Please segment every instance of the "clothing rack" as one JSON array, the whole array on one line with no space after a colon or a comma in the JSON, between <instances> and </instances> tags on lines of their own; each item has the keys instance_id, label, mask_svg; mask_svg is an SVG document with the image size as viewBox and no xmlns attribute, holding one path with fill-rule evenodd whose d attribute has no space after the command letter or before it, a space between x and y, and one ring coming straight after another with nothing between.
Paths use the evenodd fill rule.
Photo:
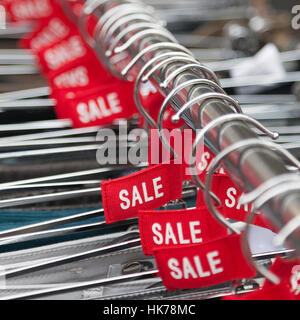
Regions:
<instances>
[{"instance_id":1,"label":"clothing rack","mask_svg":"<svg viewBox=\"0 0 300 320\"><path fill-rule=\"evenodd\" d=\"M286 173L290 172L279 154L272 149L262 146L252 147L243 148L226 157L224 164L227 172L239 188L245 192L249 192L253 190L270 179ZM212 130L207 134L205 142L208 148L215 154L217 154L226 148L250 138L259 140L258 136L254 131L246 122L239 120L235 120L231 122L223 124ZM275 226L280 229L288 223L294 218L300 216L300 191L293 191L289 193L275 197L264 205L261 211L263 215L266 215ZM224 101L214 98L207 100L200 108L199 104L195 104L190 111L183 114L183 118L188 126L194 130L202 128L212 121L222 116L234 113L232 108ZM203 78L203 75L193 70L186 70L177 75L175 79L169 83L168 87L164 89L159 85L173 72L187 63L179 61L167 65L154 73L151 78L153 84L164 96L168 96L172 89L188 80ZM180 92L180 96L178 95L170 101L170 105L176 112L180 109L184 103L196 97L211 92L215 92L208 85L196 84L185 89ZM126 51L132 60L142 49L159 42L165 42L163 35L156 34L155 36L150 36L139 38ZM121 77L121 71L122 67L118 64L113 65L105 56L105 52L100 52L98 47L98 52L104 59L105 64L111 69L113 69L115 74ZM298 254L300 254L300 233L293 232L289 238L292 244L296 249ZM134 67L139 70L150 60L149 56L143 55ZM154 56L169 52L173 52L173 49L164 48L162 49L157 49ZM102 14L109 10L110 6L113 1L106 1L102 6L103 9ZM129 40L129 36L124 36L123 41ZM162 30L161 27L156 30Z\"/></svg>"}]
</instances>

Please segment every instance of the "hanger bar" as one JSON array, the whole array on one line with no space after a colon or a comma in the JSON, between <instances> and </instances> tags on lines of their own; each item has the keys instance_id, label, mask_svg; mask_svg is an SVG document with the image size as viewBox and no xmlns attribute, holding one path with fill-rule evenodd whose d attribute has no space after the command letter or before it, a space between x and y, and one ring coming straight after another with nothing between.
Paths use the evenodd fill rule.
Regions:
<instances>
[{"instance_id":1,"label":"hanger bar","mask_svg":"<svg viewBox=\"0 0 300 320\"><path fill-rule=\"evenodd\" d=\"M230 59L221 61L211 62L207 62L206 65L215 72L224 71L225 71L229 70L237 65L242 62L252 61L251 60L251 58L238 58L236 59ZM286 63L284 62L289 62L296 61L300 60L300 50L290 50L292 51L280 52L279 54L281 62Z\"/></svg>"},{"instance_id":2,"label":"hanger bar","mask_svg":"<svg viewBox=\"0 0 300 320\"><path fill-rule=\"evenodd\" d=\"M28 134L13 136L6 137L4 138L0 138L0 143L8 143L14 141L20 141L41 139L56 138L70 136L75 136L83 134L93 133L97 134L100 129L106 128L115 129L113 128L119 129L118 125L122 124L122 120L116 122L111 125L107 125L90 127L74 129L71 129L72 122L68 119L63 119L59 120L51 120L39 121L39 125L36 121L31 128L26 122L22 128L22 132L24 129L33 130L36 125L36 130L40 130L40 127L44 126L48 126L48 129L62 129L58 131L44 132ZM18 131L18 126L16 125L0 125L0 131L6 132L6 130L11 131ZM137 120L131 119L125 122L130 126L135 125Z\"/></svg>"},{"instance_id":3,"label":"hanger bar","mask_svg":"<svg viewBox=\"0 0 300 320\"><path fill-rule=\"evenodd\" d=\"M76 233L81 233L95 230L116 228L124 226L130 226L134 224L138 224L138 219L128 219L116 223L108 224L104 221L94 223L84 224L68 227L58 228L49 230L37 231L26 233L8 237L6 237L3 239L0 238L0 246L9 244L13 244L21 242L34 240L68 235ZM83 217L82 220L86 220L86 217ZM76 221L81 221L80 219Z\"/></svg>"},{"instance_id":4,"label":"hanger bar","mask_svg":"<svg viewBox=\"0 0 300 320\"><path fill-rule=\"evenodd\" d=\"M49 148L45 149L33 150L25 151L21 151L6 153L0 153L0 160L12 158L19 158L28 157L39 156L55 154L60 154L78 152L97 150L100 148L101 143L95 145L78 146L74 147Z\"/></svg>"},{"instance_id":5,"label":"hanger bar","mask_svg":"<svg viewBox=\"0 0 300 320\"><path fill-rule=\"evenodd\" d=\"M281 158L274 150L265 150L267 148L257 147L255 148L235 151L234 156L227 157L224 161L225 168L233 180L242 191L247 192L251 191L271 178L289 172ZM259 139L252 128L247 124L242 121L234 121L233 123L220 126L210 131L206 139L206 144L213 153L217 154L225 148L242 141L256 137ZM191 110L184 113L183 118L188 126L195 130L203 127L215 119L228 114L232 114L233 110L226 102L219 99L210 99L200 108L199 104L194 105ZM295 191L274 201L269 201L262 209L262 213L266 215L275 226L281 227L288 223L291 219L300 214L300 192ZM167 89L164 89L159 85L164 82L169 75L186 63L178 61L177 63L166 65L163 70L158 70L152 75L151 79L155 87L159 91L165 96L174 88L173 84L179 85L189 80L203 77L199 72L192 70L187 70L183 72L174 79ZM204 84L199 84L181 91L180 98L176 97L170 101L171 107L177 112L183 104L205 93L213 92L212 88ZM148 38L137 40L135 45L125 52L133 59L140 52L141 48L145 48L162 40L148 37ZM300 235L295 233L289 237L292 244L297 250L300 255ZM144 55L136 65L136 69L141 69L154 56L148 55ZM300 72L290 73L285 77L284 82L288 80L292 82L300 79ZM255 77L255 84L275 83L269 77ZM239 85L239 80L230 79L222 82L229 88L229 80L231 86L235 85ZM154 54L159 55L166 52L172 52L172 49L157 49ZM116 71L123 68L117 65L112 66ZM129 40L129 34L124 41ZM241 159L237 162L233 159ZM254 83L253 78L250 83ZM247 85L245 81L242 85Z\"/></svg>"},{"instance_id":6,"label":"hanger bar","mask_svg":"<svg viewBox=\"0 0 300 320\"><path fill-rule=\"evenodd\" d=\"M144 271L128 275L91 281L86 281L81 283L62 285L55 288L50 288L34 291L36 292L24 293L18 295L8 296L2 299L8 300L15 299L34 298L73 291L83 289L125 282L132 279L137 280L147 279L148 277L159 276L159 272L156 268L152 270ZM135 239L123 242L116 245L115 244L96 249L86 252L77 254L67 257L59 258L42 262L36 265L27 266L6 272L5 276L9 278L28 271L35 271L40 270L40 268L55 266L69 262L77 261L79 259L83 259L92 256L98 256L104 254L106 250L122 250L132 246L139 247L139 239ZM261 258L258 254L256 258L266 259L265 254L261 254ZM268 254L269 258L275 257L278 253L274 253L273 255ZM224 296L223 290L216 296ZM285 254L287 252L281 252L281 254ZM124 248L122 249L115 249L117 248ZM208 290L212 293L214 291ZM174 297L171 297L172 300Z\"/></svg>"},{"instance_id":7,"label":"hanger bar","mask_svg":"<svg viewBox=\"0 0 300 320\"><path fill-rule=\"evenodd\" d=\"M127 236L125 236L125 240L123 241L124 236L119 238L117 243L110 244L103 247L87 251L74 254L67 256L60 257L44 260L46 261L41 261L9 270L0 273L0 277L10 278L13 277L31 272L34 272L55 266L55 267L69 263L97 256L99 256L120 250L128 249L134 247L141 247L141 241L139 237L137 232L127 234L134 239L126 240ZM287 250L281 250L281 252L279 253L276 251L267 253L257 254L255 259L266 259L266 257L271 258L278 254L285 254Z\"/></svg>"},{"instance_id":8,"label":"hanger bar","mask_svg":"<svg viewBox=\"0 0 300 320\"><path fill-rule=\"evenodd\" d=\"M63 187L69 187L76 186L93 185L100 184L101 182L101 180L81 180L79 181L57 182L48 183L38 184L33 184L23 185L7 187L6 186L5 190L15 190L34 189L44 188Z\"/></svg>"},{"instance_id":9,"label":"hanger bar","mask_svg":"<svg viewBox=\"0 0 300 320\"><path fill-rule=\"evenodd\" d=\"M262 105L266 103L279 103L277 104L284 103L288 103L292 104L296 102L296 98L294 95L290 94L283 94L277 95L275 94L271 95L257 94L255 95L231 95L234 99L238 100L240 104L260 104Z\"/></svg>"},{"instance_id":10,"label":"hanger bar","mask_svg":"<svg viewBox=\"0 0 300 320\"><path fill-rule=\"evenodd\" d=\"M29 99L17 100L1 101L0 105L0 109L3 111L10 110L19 110L33 108L31 109L43 108L47 108L54 107L56 102L52 99L48 99L44 98L45 99Z\"/></svg>"},{"instance_id":11,"label":"hanger bar","mask_svg":"<svg viewBox=\"0 0 300 320\"><path fill-rule=\"evenodd\" d=\"M11 148L9 149L21 147L34 147L38 146L39 147L44 146L57 145L76 144L95 143L96 141L96 137L94 136L87 136L89 137L68 138L48 139L38 140L20 141L8 143L0 143L0 147L1 149L6 148Z\"/></svg>"},{"instance_id":12,"label":"hanger bar","mask_svg":"<svg viewBox=\"0 0 300 320\"><path fill-rule=\"evenodd\" d=\"M0 64L9 65L30 65L34 66L34 56L30 54L25 54L3 53L1 49L0 50Z\"/></svg>"},{"instance_id":13,"label":"hanger bar","mask_svg":"<svg viewBox=\"0 0 300 320\"><path fill-rule=\"evenodd\" d=\"M100 217L104 215L104 209L97 209L99 210L94 210L65 217L46 221L17 228L5 230L0 232L0 241L8 239L6 238L14 237L22 235L27 237L26 233L32 233L40 231L44 229L51 228L63 225L68 223L79 222L83 220ZM2 243L0 242L0 246Z\"/></svg>"},{"instance_id":14,"label":"hanger bar","mask_svg":"<svg viewBox=\"0 0 300 320\"><path fill-rule=\"evenodd\" d=\"M33 56L30 50L25 49L21 49L17 48L18 49L14 49L8 48L10 49L5 48L1 48L0 51L0 55L14 55L21 56L19 55Z\"/></svg>"},{"instance_id":15,"label":"hanger bar","mask_svg":"<svg viewBox=\"0 0 300 320\"><path fill-rule=\"evenodd\" d=\"M74 138L70 137L71 138L46 139L33 140L25 141L20 141L4 143L0 143L0 149L8 148L9 149L16 148L21 147L19 148L25 147L48 146L53 145L82 144L95 143L97 142L95 134L91 136L86 136ZM134 138L131 142L128 137L123 136L119 136L116 143L121 144L125 142L128 144L128 147L135 145L134 140Z\"/></svg>"},{"instance_id":16,"label":"hanger bar","mask_svg":"<svg viewBox=\"0 0 300 320\"><path fill-rule=\"evenodd\" d=\"M54 193L43 195L31 196L19 198L0 200L0 208L5 208L25 205L32 204L47 202L54 201L70 199L88 195L95 195L99 194L99 198L101 195L101 189L102 188L98 187L96 188L92 188L80 190L62 192Z\"/></svg>"},{"instance_id":17,"label":"hanger bar","mask_svg":"<svg viewBox=\"0 0 300 320\"><path fill-rule=\"evenodd\" d=\"M0 29L0 38L5 39L13 38L18 39L22 38L23 37L29 32L32 30L32 25L29 23L24 24L9 22L11 23L7 23L7 25L5 29Z\"/></svg>"},{"instance_id":18,"label":"hanger bar","mask_svg":"<svg viewBox=\"0 0 300 320\"><path fill-rule=\"evenodd\" d=\"M72 123L71 120L65 119L58 120L54 119L56 120L49 120L37 121L29 122L14 124L6 124L0 125L0 132L7 132L11 131L16 132L14 131L33 130L39 130L54 129L58 129L62 128L71 127ZM1 101L0 103L0 109L1 107Z\"/></svg>"},{"instance_id":19,"label":"hanger bar","mask_svg":"<svg viewBox=\"0 0 300 320\"><path fill-rule=\"evenodd\" d=\"M9 66L0 65L0 76L17 75L29 75L36 74L38 73L38 69L33 65L7 65Z\"/></svg>"},{"instance_id":20,"label":"hanger bar","mask_svg":"<svg viewBox=\"0 0 300 320\"><path fill-rule=\"evenodd\" d=\"M101 208L100 210L96 210L82 213L69 216L52 220L48 220L46 221L20 227L12 229L6 230L0 232L0 241L1 241L5 240L9 237L13 237L47 229L58 226L71 223L80 221L96 217L103 216L105 211ZM197 195L197 189L189 186L183 188L182 199L193 198ZM27 201L28 197L24 199ZM100 188L97 192L101 191ZM0 246L2 243L0 242Z\"/></svg>"},{"instance_id":21,"label":"hanger bar","mask_svg":"<svg viewBox=\"0 0 300 320\"><path fill-rule=\"evenodd\" d=\"M287 72L285 76L277 79L272 76L253 76L237 78L230 78L222 79L220 80L221 84L221 85L224 89L229 88L234 88L252 86L259 86L257 85L265 86L279 84L289 83L296 82L300 81L300 71L295 71L297 72Z\"/></svg>"},{"instance_id":22,"label":"hanger bar","mask_svg":"<svg viewBox=\"0 0 300 320\"><path fill-rule=\"evenodd\" d=\"M0 277L4 277L8 278L23 274L28 272L32 272L55 266L55 267L60 265L77 261L84 259L93 258L91 257L99 256L120 250L129 249L129 248L141 246L141 241L139 237L130 240L124 241L120 240L120 242L107 245L103 247L95 249L74 254L66 256L55 258L18 268L0 273Z\"/></svg>"},{"instance_id":23,"label":"hanger bar","mask_svg":"<svg viewBox=\"0 0 300 320\"><path fill-rule=\"evenodd\" d=\"M99 131L100 127L86 127L88 128L72 129L63 129L58 131L46 132L29 134L13 136L2 138L0 138L0 143L2 143L6 144L15 141L25 141L41 139L58 138L71 136L75 136L84 134L95 133L95 134ZM1 130L1 124L0 126L0 132Z\"/></svg>"},{"instance_id":24,"label":"hanger bar","mask_svg":"<svg viewBox=\"0 0 300 320\"><path fill-rule=\"evenodd\" d=\"M64 234L63 230L69 233L80 231L86 231L86 228L90 229L91 225L85 225L83 226L71 227L63 229L58 229L46 231L38 232L34 232L30 234L19 234L14 236L6 237L0 241L0 245L4 245L18 242L23 240L34 239L41 237L46 237ZM24 266L10 270L6 271L0 275L0 277L16 276L20 273L35 271L38 267L38 269L50 267L54 264L56 266L55 262L57 259L49 261L49 260L36 263ZM281 254L279 255L287 254L290 250L284 248L273 251L260 253L252 255L257 259L262 259L271 258L275 255ZM105 222L98 224L97 227L117 227L123 225L128 225L132 224L137 223L137 219L128 219L127 222L125 221L108 225L105 224ZM69 262L70 257L74 262L74 255L73 256L60 258L58 260L61 264ZM245 223L236 222L237 228L245 228ZM129 234L129 236L136 234L136 240L140 240L138 232L134 232ZM56 223L58 220L60 224L62 220L66 220L69 218L64 218L62 219L57 219L49 222ZM76 255L76 259L81 259L87 256L80 254ZM96 215L101 212L93 211L95 212L86 213L85 216L96 214ZM30 227L36 229L39 224L34 224L34 225ZM75 218L81 218L80 214L72 216ZM26 228L22 227L24 228L19 228L19 230L24 232ZM93 228L96 225L92 225ZM121 244L124 238L120 242ZM28 230L30 226L26 229Z\"/></svg>"},{"instance_id":25,"label":"hanger bar","mask_svg":"<svg viewBox=\"0 0 300 320\"><path fill-rule=\"evenodd\" d=\"M155 270L145 271L140 273L136 273L129 275L125 275L92 281L88 281L76 284L66 285L55 288L50 289L38 290L33 292L13 295L2 298L0 300L12 300L28 298L35 298L40 297L51 294L64 293L76 290L77 289L91 288L101 286L122 283L132 280L141 280L151 278L158 274L159 270L153 269Z\"/></svg>"},{"instance_id":26,"label":"hanger bar","mask_svg":"<svg viewBox=\"0 0 300 320\"><path fill-rule=\"evenodd\" d=\"M124 167L124 166L105 167L81 171L74 172L55 175L28 179L21 180L3 183L0 184L0 190L4 190L9 187L15 186L35 184L40 184L40 183L60 181L71 179L98 174L110 173L113 169L116 172L121 171L125 169L132 169L137 168L137 169L145 167L147 165L144 163L137 166L133 166L129 165Z\"/></svg>"},{"instance_id":27,"label":"hanger bar","mask_svg":"<svg viewBox=\"0 0 300 320\"><path fill-rule=\"evenodd\" d=\"M0 101L22 99L32 98L36 98L44 96L48 96L50 93L50 88L48 87L39 87L41 88L28 89L15 91L3 93L0 94Z\"/></svg>"}]
</instances>

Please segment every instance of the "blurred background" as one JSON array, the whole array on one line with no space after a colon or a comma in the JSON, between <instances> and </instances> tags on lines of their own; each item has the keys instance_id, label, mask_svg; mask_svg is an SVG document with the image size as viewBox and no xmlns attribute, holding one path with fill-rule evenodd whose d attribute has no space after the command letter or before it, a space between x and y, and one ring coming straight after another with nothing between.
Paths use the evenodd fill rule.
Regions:
<instances>
[{"instance_id":1,"label":"blurred background","mask_svg":"<svg viewBox=\"0 0 300 320\"><path fill-rule=\"evenodd\" d=\"M225 60L253 56L268 43L273 43L281 51L288 51L300 49L299 37L300 29L300 20L297 16L300 11L296 6L300 5L300 1L292 0L281 1L277 0L187 0L183 1L175 0L147 0L144 2L156 8L155 15L167 22L167 28L174 33L181 44L192 49L196 56L201 62ZM36 73L31 57L19 57L20 65L26 65L24 69L5 68L7 64L2 54L1 60L0 79L0 92L10 91L13 85L13 90L29 88L42 85L43 81ZM22 37L30 29L30 25L12 23L8 21L5 29L0 29L0 49L13 49L18 48L18 38ZM296 70L299 63L295 63L295 57L286 63L287 70ZM14 54L15 52L7 51L7 53ZM223 77L224 73L219 75ZM26 77L22 76L22 72Z\"/></svg>"}]
</instances>

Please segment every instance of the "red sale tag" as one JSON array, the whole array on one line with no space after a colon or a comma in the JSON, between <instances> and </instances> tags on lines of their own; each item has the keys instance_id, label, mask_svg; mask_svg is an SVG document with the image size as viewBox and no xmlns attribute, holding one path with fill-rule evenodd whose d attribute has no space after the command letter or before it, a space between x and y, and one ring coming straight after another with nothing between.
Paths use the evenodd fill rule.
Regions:
<instances>
[{"instance_id":1,"label":"red sale tag","mask_svg":"<svg viewBox=\"0 0 300 320\"><path fill-rule=\"evenodd\" d=\"M83 62L79 64L76 62L68 64L65 68L61 68L58 72L56 71L48 73L48 78L50 85L53 90L70 89L91 89L102 85L106 85L111 82L118 81L118 79L115 79L102 65L96 57ZM119 82L121 87L125 82ZM127 89L129 85L126 85L126 90Z\"/></svg>"},{"instance_id":2,"label":"red sale tag","mask_svg":"<svg viewBox=\"0 0 300 320\"><path fill-rule=\"evenodd\" d=\"M182 246L181 248L170 248L158 249L154 251L156 261L162 281L168 290L185 289L192 289L205 287L237 279L243 279L250 278L256 275L256 271L249 265L242 252L240 235L233 235L207 243L199 245Z\"/></svg>"},{"instance_id":3,"label":"red sale tag","mask_svg":"<svg viewBox=\"0 0 300 320\"><path fill-rule=\"evenodd\" d=\"M110 223L138 216L138 210L157 209L173 200L179 199L182 194L182 171L178 169L178 165L172 163L170 164L162 164L145 169L131 175L113 180L106 181L101 183L102 191L102 198L106 221L108 223Z\"/></svg>"},{"instance_id":4,"label":"red sale tag","mask_svg":"<svg viewBox=\"0 0 300 320\"><path fill-rule=\"evenodd\" d=\"M52 0L10 0L12 1L5 0L4 4L7 11L11 20L15 22L24 21L32 21L37 20L48 17L52 15L54 11L55 2Z\"/></svg>"},{"instance_id":5,"label":"red sale tag","mask_svg":"<svg viewBox=\"0 0 300 320\"><path fill-rule=\"evenodd\" d=\"M32 51L37 54L42 50L44 50L65 39L71 35L76 33L77 29L75 25L70 22L64 15L62 11L58 12L55 12L55 14L49 18L40 20L38 26L35 30L30 33L23 39L20 42L21 47L28 49Z\"/></svg>"},{"instance_id":6,"label":"red sale tag","mask_svg":"<svg viewBox=\"0 0 300 320\"><path fill-rule=\"evenodd\" d=\"M198 209L186 210L154 211L139 211L139 227L142 245L145 255L152 255L155 249L167 246L172 246L181 247L185 245L204 243L227 236L227 230L217 222L206 208L196 208Z\"/></svg>"},{"instance_id":7,"label":"red sale tag","mask_svg":"<svg viewBox=\"0 0 300 320\"><path fill-rule=\"evenodd\" d=\"M52 46L38 52L37 56L43 72L47 77L48 72L58 71L63 68L67 68L68 64L76 62L79 64L89 60L90 59L95 59L95 54L87 45L83 40L80 35L76 32L67 38L57 43Z\"/></svg>"},{"instance_id":8,"label":"red sale tag","mask_svg":"<svg viewBox=\"0 0 300 320\"><path fill-rule=\"evenodd\" d=\"M87 90L82 89L70 90L57 90L53 92L52 96L56 101L56 110L58 118L68 118L72 120L74 128L78 128L92 126L100 126L113 123L116 119L127 119L131 117L135 114L136 110L132 100L132 83L119 80L116 80L105 85L98 86Z\"/></svg>"},{"instance_id":9,"label":"red sale tag","mask_svg":"<svg viewBox=\"0 0 300 320\"><path fill-rule=\"evenodd\" d=\"M211 190L221 201L223 205L223 211L224 217L235 220L245 222L249 214L251 209L251 205L240 205L238 201L242 193L235 185L231 179L227 174L214 174ZM269 223L268 223L267 219L260 214L256 214L252 224L265 228L269 229L274 232L274 227ZM207 204L204 199L204 195L201 189L198 194L196 206L200 207Z\"/></svg>"}]
</instances>

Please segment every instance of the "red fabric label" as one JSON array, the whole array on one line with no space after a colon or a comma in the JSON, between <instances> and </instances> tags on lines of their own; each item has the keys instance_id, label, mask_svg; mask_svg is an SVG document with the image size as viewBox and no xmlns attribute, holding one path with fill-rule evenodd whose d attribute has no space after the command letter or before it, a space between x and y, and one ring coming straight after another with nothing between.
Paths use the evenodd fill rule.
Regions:
<instances>
[{"instance_id":1,"label":"red fabric label","mask_svg":"<svg viewBox=\"0 0 300 320\"><path fill-rule=\"evenodd\" d=\"M12 1L5 0L4 4L7 11L11 20L16 22L21 21L30 21L37 20L48 17L52 15L54 11L54 0L10 0Z\"/></svg>"},{"instance_id":2,"label":"red fabric label","mask_svg":"<svg viewBox=\"0 0 300 320\"><path fill-rule=\"evenodd\" d=\"M163 282L168 290L185 289L191 289L204 287L218 284L237 279L243 279L250 278L256 275L255 270L249 265L242 252L240 244L241 240L239 235L233 235L221 239L204 244L199 245L183 246L180 248L166 248L155 250L154 253L159 272Z\"/></svg>"},{"instance_id":3,"label":"red fabric label","mask_svg":"<svg viewBox=\"0 0 300 320\"><path fill-rule=\"evenodd\" d=\"M182 193L182 179L181 170L178 170L178 165L172 163L170 164L162 164L142 170L129 176L107 181L101 183L102 191L102 198L106 221L108 223L119 221L138 216L139 210L156 209L169 202L180 198Z\"/></svg>"},{"instance_id":4,"label":"red fabric label","mask_svg":"<svg viewBox=\"0 0 300 320\"><path fill-rule=\"evenodd\" d=\"M142 245L145 255L152 255L154 250L166 246L176 246L181 247L185 245L204 243L223 237L227 236L227 230L217 222L206 208L197 208L199 209L185 210L155 211L139 211L139 227Z\"/></svg>"},{"instance_id":5,"label":"red fabric label","mask_svg":"<svg viewBox=\"0 0 300 320\"><path fill-rule=\"evenodd\" d=\"M21 47L32 50L35 53L37 53L48 48L61 41L65 39L72 34L75 34L77 30L76 26L69 21L64 15L63 12L56 12L56 14L47 19L40 20L38 27L32 32L28 34L25 38L20 41Z\"/></svg>"},{"instance_id":6,"label":"red fabric label","mask_svg":"<svg viewBox=\"0 0 300 320\"><path fill-rule=\"evenodd\" d=\"M52 71L58 71L61 69L66 68L68 64L76 62L79 64L89 60L90 59L95 59L95 56L92 50L85 43L79 34L76 32L65 39L57 43L52 46L38 52L37 55L43 73L47 76L48 73Z\"/></svg>"},{"instance_id":7,"label":"red fabric label","mask_svg":"<svg viewBox=\"0 0 300 320\"><path fill-rule=\"evenodd\" d=\"M242 193L235 185L231 179L227 174L215 174L213 178L211 190L218 196L224 206L223 211L224 216L227 218L239 221L245 222L249 213L251 209L251 205L246 205L240 206L238 201ZM252 224L263 227L275 232L274 227L269 223L268 223L267 219L260 214L256 214ZM203 192L200 190L198 194L196 206L199 207L206 205Z\"/></svg>"},{"instance_id":8,"label":"red fabric label","mask_svg":"<svg viewBox=\"0 0 300 320\"><path fill-rule=\"evenodd\" d=\"M107 85L107 81L111 82L113 81L117 81L102 65L96 57L94 59L90 59L80 64L76 62L68 64L66 68L61 68L57 73L56 71L48 73L48 79L53 90L62 89L90 89L102 85Z\"/></svg>"},{"instance_id":9,"label":"red fabric label","mask_svg":"<svg viewBox=\"0 0 300 320\"><path fill-rule=\"evenodd\" d=\"M128 119L134 114L136 109L132 100L132 83L119 80L114 80L114 81L102 86L98 86L92 89L62 90L54 90L52 96L57 101L56 108L57 116L60 118L68 118L72 120L74 128L78 128L92 126L100 126L110 124L118 119Z\"/></svg>"}]
</instances>

